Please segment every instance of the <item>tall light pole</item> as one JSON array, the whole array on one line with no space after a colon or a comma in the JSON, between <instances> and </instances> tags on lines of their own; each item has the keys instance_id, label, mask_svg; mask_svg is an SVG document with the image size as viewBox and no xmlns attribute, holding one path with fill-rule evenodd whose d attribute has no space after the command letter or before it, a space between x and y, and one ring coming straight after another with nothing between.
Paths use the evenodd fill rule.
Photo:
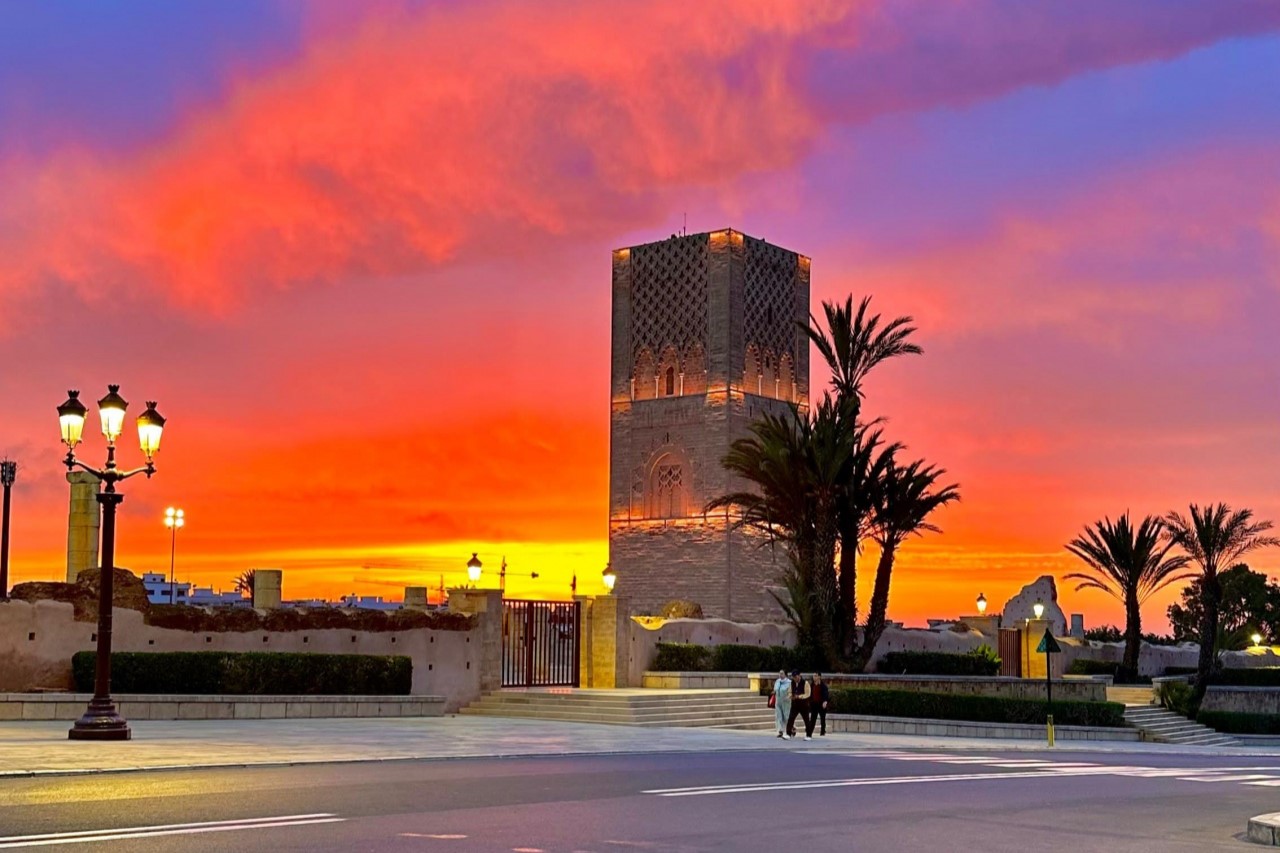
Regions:
<instances>
[{"instance_id":1,"label":"tall light pole","mask_svg":"<svg viewBox=\"0 0 1280 853\"><path fill-rule=\"evenodd\" d=\"M180 508L168 507L165 512L164 524L171 530L171 564L170 605L176 604L175 587L175 571L176 537L177 530L185 526L185 512Z\"/></svg>"},{"instance_id":2,"label":"tall light pole","mask_svg":"<svg viewBox=\"0 0 1280 853\"><path fill-rule=\"evenodd\" d=\"M507 574L507 564L504 555L500 567L499 577L500 583L500 591L505 592L505 581ZM518 576L534 579L540 577L538 572L535 571L526 573L519 572L515 574Z\"/></svg>"},{"instance_id":3,"label":"tall light pole","mask_svg":"<svg viewBox=\"0 0 1280 853\"><path fill-rule=\"evenodd\" d=\"M74 449L81 440L87 409L78 398L80 392L71 390L67 401L58 408L62 440L68 448L64 463L70 471L80 467L106 485L97 496L102 512L100 587L94 695L86 710L69 731L69 739L102 740L127 740L132 736L128 724L119 714L110 694L113 590L116 509L125 497L116 491L116 483L142 473L149 478L155 473L154 456L158 449L165 421L156 410L154 401L148 401L146 410L137 418L139 444L146 460L145 467L120 472L115 459L116 442L122 432L127 403L118 393L119 385L108 385L108 395L98 401L102 430L107 442L107 459L104 468L96 469L76 459Z\"/></svg>"},{"instance_id":4,"label":"tall light pole","mask_svg":"<svg viewBox=\"0 0 1280 853\"><path fill-rule=\"evenodd\" d=\"M11 489L16 477L17 465L13 460L0 460L0 484L3 488L3 506L0 512L0 600L8 600L9 556L10 505Z\"/></svg>"}]
</instances>

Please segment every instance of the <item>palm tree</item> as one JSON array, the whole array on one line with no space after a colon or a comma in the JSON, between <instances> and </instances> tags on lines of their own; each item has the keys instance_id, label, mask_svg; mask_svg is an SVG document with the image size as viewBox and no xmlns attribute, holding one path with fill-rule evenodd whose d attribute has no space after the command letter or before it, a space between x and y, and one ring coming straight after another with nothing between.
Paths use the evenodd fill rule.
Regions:
<instances>
[{"instance_id":1,"label":"palm tree","mask_svg":"<svg viewBox=\"0 0 1280 853\"><path fill-rule=\"evenodd\" d=\"M750 426L751 436L735 441L722 462L727 470L755 486L754 490L733 492L710 501L707 510L727 508L737 512L737 524L752 527L787 545L791 566L785 578L791 601L786 609L796 625L801 644L816 647L826 656L828 666L838 663L840 639L836 633L839 599L833 567L838 539L836 505L841 495L840 478L852 449L853 436L840 417L837 405L828 397L807 417L794 410L783 416L766 414Z\"/></svg>"},{"instance_id":2,"label":"palm tree","mask_svg":"<svg viewBox=\"0 0 1280 853\"><path fill-rule=\"evenodd\" d=\"M891 464L879 491L879 500L872 534L881 549L866 623L861 644L853 656L853 671L863 671L871 658L885 626L891 578L897 551L908 537L926 532L939 532L939 528L926 520L935 510L960 499L959 484L937 485L945 470L917 460L904 467Z\"/></svg>"},{"instance_id":3,"label":"palm tree","mask_svg":"<svg viewBox=\"0 0 1280 853\"><path fill-rule=\"evenodd\" d=\"M233 590L246 594L252 599L254 592L256 570L250 569L242 573L236 578Z\"/></svg>"},{"instance_id":4,"label":"palm tree","mask_svg":"<svg viewBox=\"0 0 1280 853\"><path fill-rule=\"evenodd\" d=\"M882 325L881 315L869 315L871 296L864 297L855 312L851 295L842 303L824 301L825 331L815 316L804 329L828 367L841 416L857 430L861 410L863 381L873 368L890 358L924 352L909 339L916 330L911 316L900 316ZM840 503L838 580L843 624L848 627L848 643L857 646L853 628L857 622L856 580L857 558L870 527L874 485L881 479L894 449L900 449L900 445L883 446L879 429L872 432L859 432L844 480L844 496Z\"/></svg>"},{"instance_id":5,"label":"palm tree","mask_svg":"<svg viewBox=\"0 0 1280 853\"><path fill-rule=\"evenodd\" d=\"M1196 573L1185 570L1190 561L1186 556L1167 556L1174 543L1165 533L1163 523L1157 518L1146 515L1135 531L1126 511L1114 523L1108 518L1098 521L1066 545L1066 549L1084 562L1088 570L1066 574L1064 579L1080 581L1075 590L1098 589L1114 597L1124 603L1126 614L1125 641L1122 670L1127 679L1137 676L1141 642L1141 606L1152 594L1174 583L1192 578Z\"/></svg>"},{"instance_id":6,"label":"palm tree","mask_svg":"<svg viewBox=\"0 0 1280 853\"><path fill-rule=\"evenodd\" d=\"M1198 565L1203 609L1200 631L1200 647L1195 688L1190 703L1192 710L1198 710L1207 689L1214 667L1222 589L1218 571L1239 562L1244 555L1260 548L1280 545L1280 539L1265 534L1273 527L1271 521L1254 521L1251 509L1232 510L1225 502L1201 507L1195 504L1189 505L1189 517L1177 512L1168 512L1163 521L1174 543L1185 551L1191 561Z\"/></svg>"}]
</instances>

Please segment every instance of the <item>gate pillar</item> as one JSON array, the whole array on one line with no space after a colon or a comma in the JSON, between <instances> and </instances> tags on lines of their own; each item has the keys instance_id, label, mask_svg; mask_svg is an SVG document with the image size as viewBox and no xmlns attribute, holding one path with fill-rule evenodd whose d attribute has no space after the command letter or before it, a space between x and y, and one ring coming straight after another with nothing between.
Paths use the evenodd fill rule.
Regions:
<instances>
[{"instance_id":1,"label":"gate pillar","mask_svg":"<svg viewBox=\"0 0 1280 853\"><path fill-rule=\"evenodd\" d=\"M502 640L503 592L498 589L453 588L448 591L448 611L471 615L477 623L472 636L478 638L481 647L479 670L480 691L484 693L500 689L502 682Z\"/></svg>"},{"instance_id":2,"label":"gate pillar","mask_svg":"<svg viewBox=\"0 0 1280 853\"><path fill-rule=\"evenodd\" d=\"M608 594L600 596L579 596L575 599L581 603L584 625L579 649L582 686L594 688L628 687L628 652L630 613L629 600L624 596Z\"/></svg>"}]
</instances>

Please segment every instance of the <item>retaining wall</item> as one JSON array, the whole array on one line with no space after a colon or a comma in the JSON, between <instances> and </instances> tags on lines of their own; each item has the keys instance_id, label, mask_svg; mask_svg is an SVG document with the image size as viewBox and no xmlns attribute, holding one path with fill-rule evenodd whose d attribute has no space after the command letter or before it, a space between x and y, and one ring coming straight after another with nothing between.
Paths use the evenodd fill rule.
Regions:
<instances>
[{"instance_id":1,"label":"retaining wall","mask_svg":"<svg viewBox=\"0 0 1280 853\"><path fill-rule=\"evenodd\" d=\"M823 680L833 689L839 687L872 688L953 694L988 696L1006 698L1044 700L1046 696L1046 686L1044 680L1007 677L878 675L823 674ZM1065 701L1106 701L1106 681L1086 678L1053 681L1053 697ZM753 690L762 690L761 685L771 686L777 673L752 673L748 679Z\"/></svg>"},{"instance_id":2,"label":"retaining wall","mask_svg":"<svg viewBox=\"0 0 1280 853\"><path fill-rule=\"evenodd\" d=\"M1218 685L1212 685L1207 688L1205 699L1202 704L1202 710L1240 713L1280 715L1280 688Z\"/></svg>"},{"instance_id":3,"label":"retaining wall","mask_svg":"<svg viewBox=\"0 0 1280 853\"><path fill-rule=\"evenodd\" d=\"M423 717L442 716L445 711L446 698L439 696L222 696L124 694L113 696L122 716L129 721L147 720L270 719L360 717ZM0 720L77 720L84 712L92 694L59 693L55 694L0 694Z\"/></svg>"},{"instance_id":4,"label":"retaining wall","mask_svg":"<svg viewBox=\"0 0 1280 853\"><path fill-rule=\"evenodd\" d=\"M1046 728L1040 725L906 719L872 716L827 714L828 732L845 733L1013 739L1022 740L1046 740ZM1137 729L1069 726L1055 726L1055 739L1065 741L1104 741L1139 742L1142 735Z\"/></svg>"},{"instance_id":5,"label":"retaining wall","mask_svg":"<svg viewBox=\"0 0 1280 853\"><path fill-rule=\"evenodd\" d=\"M479 698L482 645L474 631L446 631L427 629L381 632L336 629L289 631L216 632L176 630L145 625L142 612L116 607L113 612L113 651L124 652L218 651L396 655L406 655L413 661L412 696L444 696L448 712ZM74 620L72 604L52 601L0 601L0 691L73 690L71 659L76 652L95 650L96 623Z\"/></svg>"}]
</instances>

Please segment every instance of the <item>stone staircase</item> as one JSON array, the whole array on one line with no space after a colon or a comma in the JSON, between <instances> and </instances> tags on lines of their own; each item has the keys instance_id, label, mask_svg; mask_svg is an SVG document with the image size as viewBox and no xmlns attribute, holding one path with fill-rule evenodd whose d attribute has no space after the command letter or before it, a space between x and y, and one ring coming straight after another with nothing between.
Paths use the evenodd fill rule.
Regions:
<instances>
[{"instance_id":1,"label":"stone staircase","mask_svg":"<svg viewBox=\"0 0 1280 853\"><path fill-rule=\"evenodd\" d=\"M1143 705L1127 705L1123 714L1127 723L1143 732L1144 739L1161 743L1204 746L1235 746L1240 744L1236 740L1156 705L1147 704Z\"/></svg>"},{"instance_id":2,"label":"stone staircase","mask_svg":"<svg viewBox=\"0 0 1280 853\"><path fill-rule=\"evenodd\" d=\"M647 689L618 689L614 690L557 688L553 689L506 689L487 694L460 711L464 714L650 727L667 726L725 729L772 730L774 717L765 697L742 689L669 690Z\"/></svg>"}]
</instances>

